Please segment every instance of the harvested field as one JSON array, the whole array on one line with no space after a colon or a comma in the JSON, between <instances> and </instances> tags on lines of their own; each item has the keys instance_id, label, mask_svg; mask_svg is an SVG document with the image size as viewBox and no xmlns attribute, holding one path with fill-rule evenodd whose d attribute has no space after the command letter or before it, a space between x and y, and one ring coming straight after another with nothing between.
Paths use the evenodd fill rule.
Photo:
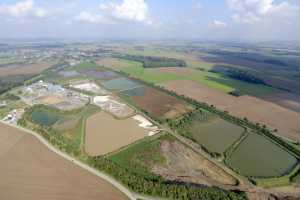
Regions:
<instances>
[{"instance_id":1,"label":"harvested field","mask_svg":"<svg viewBox=\"0 0 300 200\"><path fill-rule=\"evenodd\" d=\"M166 118L174 118L179 116L191 110L185 103L181 101L176 98L158 90L149 87L145 87L145 93L142 97L141 95L137 94L139 96L133 96L129 97L133 102L135 106L136 106L148 112L152 115L159 118L163 117ZM127 93L131 91L126 91Z\"/></svg>"},{"instance_id":2,"label":"harvested field","mask_svg":"<svg viewBox=\"0 0 300 200\"><path fill-rule=\"evenodd\" d=\"M200 144L205 147L208 151L221 154L225 152L232 144L240 138L245 130L243 128L236 125L228 122L217 117L215 117L206 121L202 122L198 120L194 120L191 124L187 129L190 133L193 138Z\"/></svg>"},{"instance_id":3,"label":"harvested field","mask_svg":"<svg viewBox=\"0 0 300 200\"><path fill-rule=\"evenodd\" d=\"M1 178L0 183L0 199L11 200L23 199L38 200L42 199L45 200L95 200L99 199L104 200L126 200L127 197L108 183L98 177L93 175L50 151L34 137L14 128L9 127L0 123L0 174Z\"/></svg>"},{"instance_id":4,"label":"harvested field","mask_svg":"<svg viewBox=\"0 0 300 200\"><path fill-rule=\"evenodd\" d=\"M86 130L85 149L87 153L91 156L95 156L104 155L115 151L134 142L147 136L149 131L139 126L139 122L131 118L123 120L118 120L114 118L110 115L104 112L102 112L94 115L87 119Z\"/></svg>"},{"instance_id":5,"label":"harvested field","mask_svg":"<svg viewBox=\"0 0 300 200\"><path fill-rule=\"evenodd\" d=\"M280 147L264 137L258 134L250 133L245 140L242 141L230 157L226 162L230 166L235 170L245 176L251 177L262 178L279 177L287 174L292 171L294 167L298 164L298 160L292 155Z\"/></svg>"},{"instance_id":6,"label":"harvested field","mask_svg":"<svg viewBox=\"0 0 300 200\"><path fill-rule=\"evenodd\" d=\"M278 134L285 137L295 140L300 141L300 133L299 135L300 125L299 121L300 117L300 113L295 112L270 102L265 101L254 97L248 96L235 97L222 92L207 87L199 84L195 82L191 81L181 80L183 81L171 81L160 85L169 90L175 91L177 93L192 98L201 102L206 102L207 104L216 106L219 109L230 112L231 114L242 118L247 117L251 121L260 123L265 124L269 127L279 130Z\"/></svg>"},{"instance_id":7,"label":"harvested field","mask_svg":"<svg viewBox=\"0 0 300 200\"><path fill-rule=\"evenodd\" d=\"M1 67L0 70L0 77L3 77L17 75L28 75L37 74L50 67L51 67L51 65L47 63L39 63L37 64L22 64L10 65L6 67Z\"/></svg>"},{"instance_id":8,"label":"harvested field","mask_svg":"<svg viewBox=\"0 0 300 200\"><path fill-rule=\"evenodd\" d=\"M120 91L132 89L141 86L141 84L137 82L127 78L123 78L123 77L121 78L113 79L102 83L104 87L110 90L115 90Z\"/></svg>"}]
</instances>

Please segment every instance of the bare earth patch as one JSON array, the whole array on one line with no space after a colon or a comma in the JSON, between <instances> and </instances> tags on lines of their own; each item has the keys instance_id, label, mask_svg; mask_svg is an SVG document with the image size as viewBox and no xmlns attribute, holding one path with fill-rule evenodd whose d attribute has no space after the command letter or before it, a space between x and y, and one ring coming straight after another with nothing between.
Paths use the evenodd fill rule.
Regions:
<instances>
[{"instance_id":1,"label":"bare earth patch","mask_svg":"<svg viewBox=\"0 0 300 200\"><path fill-rule=\"evenodd\" d=\"M109 114L104 112L100 112L88 118L86 126L86 130L85 149L87 153L91 156L95 156L104 155L115 151L134 142L147 136L149 131L139 126L139 122L131 118L126 119L122 120L118 120Z\"/></svg>"},{"instance_id":2,"label":"bare earth patch","mask_svg":"<svg viewBox=\"0 0 300 200\"><path fill-rule=\"evenodd\" d=\"M70 162L62 158L49 150L34 137L14 128L9 127L0 123L0 164L0 199L7 200L55 200L99 200L126 200L127 197L108 183L98 177L93 175ZM2 144L10 144L4 150Z\"/></svg>"},{"instance_id":3,"label":"bare earth patch","mask_svg":"<svg viewBox=\"0 0 300 200\"><path fill-rule=\"evenodd\" d=\"M36 64L22 64L10 65L6 67L1 67L0 70L0 77L10 76L15 75L26 75L37 74L50 67L51 67L51 65L47 63L38 63Z\"/></svg>"},{"instance_id":4,"label":"bare earth patch","mask_svg":"<svg viewBox=\"0 0 300 200\"><path fill-rule=\"evenodd\" d=\"M276 129L278 129L278 134L291 139L295 140L300 141L300 135L298 131L300 130L300 113L296 112L280 106L276 104L269 102L253 97L249 96L235 97L222 92L207 87L199 84L195 82L186 80L181 80L179 81L172 81L162 84L162 86L169 90L175 91L177 93L192 98L201 102L205 102L211 105L213 105L222 110L227 111L231 114L241 118L246 117L251 121L260 123L265 124L269 127Z\"/></svg>"},{"instance_id":5,"label":"bare earth patch","mask_svg":"<svg viewBox=\"0 0 300 200\"><path fill-rule=\"evenodd\" d=\"M182 144L176 141L174 142L164 141L161 145L161 150L163 154L167 161L166 166L154 166L152 170L154 173L162 176L169 180L175 181L192 183L206 185L210 186L231 185L237 185L237 180L217 166L205 158L191 150L187 148Z\"/></svg>"}]
</instances>

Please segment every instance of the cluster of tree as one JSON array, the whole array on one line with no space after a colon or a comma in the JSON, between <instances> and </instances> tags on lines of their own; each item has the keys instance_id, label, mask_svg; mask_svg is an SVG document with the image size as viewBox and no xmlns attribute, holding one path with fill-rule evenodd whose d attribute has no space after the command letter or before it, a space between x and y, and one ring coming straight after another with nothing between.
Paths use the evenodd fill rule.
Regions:
<instances>
[{"instance_id":1,"label":"cluster of tree","mask_svg":"<svg viewBox=\"0 0 300 200\"><path fill-rule=\"evenodd\" d=\"M116 55L115 57L122 59L130 60L143 63L143 67L146 68L151 68L168 67L186 67L186 65L185 61L173 58L159 57L147 56L129 55Z\"/></svg>"}]
</instances>

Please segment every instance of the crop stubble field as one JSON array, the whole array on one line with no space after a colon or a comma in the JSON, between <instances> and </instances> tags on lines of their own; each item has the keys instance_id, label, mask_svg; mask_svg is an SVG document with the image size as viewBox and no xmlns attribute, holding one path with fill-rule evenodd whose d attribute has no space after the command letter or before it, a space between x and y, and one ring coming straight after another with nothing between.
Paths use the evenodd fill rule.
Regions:
<instances>
[{"instance_id":1,"label":"crop stubble field","mask_svg":"<svg viewBox=\"0 0 300 200\"><path fill-rule=\"evenodd\" d=\"M245 130L243 128L221 119L216 116L209 120L205 121L194 120L191 124L187 129L190 133L193 138L200 144L204 146L208 151L221 154L225 152L232 144L240 138Z\"/></svg>"},{"instance_id":2,"label":"crop stubble field","mask_svg":"<svg viewBox=\"0 0 300 200\"><path fill-rule=\"evenodd\" d=\"M128 198L108 183L55 154L49 150L35 138L19 130L0 123L0 177L0 199L11 200L21 199L40 200L40 199L47 200L80 200L84 199L89 200L101 199L106 200L125 200Z\"/></svg>"},{"instance_id":3,"label":"crop stubble field","mask_svg":"<svg viewBox=\"0 0 300 200\"><path fill-rule=\"evenodd\" d=\"M293 169L299 162L295 157L283 149L264 137L258 134L250 133L245 140L242 141L235 150L227 161L228 165L243 175L249 177L264 178L279 177L290 173Z\"/></svg>"}]
</instances>

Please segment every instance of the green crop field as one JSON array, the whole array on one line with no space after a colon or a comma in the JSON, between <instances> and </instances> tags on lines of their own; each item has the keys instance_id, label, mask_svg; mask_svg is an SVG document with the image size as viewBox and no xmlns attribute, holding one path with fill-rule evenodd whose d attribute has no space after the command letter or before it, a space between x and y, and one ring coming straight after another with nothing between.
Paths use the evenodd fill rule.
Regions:
<instances>
[{"instance_id":1,"label":"green crop field","mask_svg":"<svg viewBox=\"0 0 300 200\"><path fill-rule=\"evenodd\" d=\"M227 159L226 163L232 168L239 173L245 176L249 177L264 178L279 177L290 173L297 164L298 160L292 155L280 147L264 137L258 134L250 133L245 140L243 140L235 150L231 156Z\"/></svg>"},{"instance_id":2,"label":"green crop field","mask_svg":"<svg viewBox=\"0 0 300 200\"><path fill-rule=\"evenodd\" d=\"M188 130L191 134L194 139L200 144L205 147L208 151L221 154L225 152L232 144L240 138L245 130L241 127L226 121L219 118L214 118L216 119L211 119L205 122L200 122L196 120L194 120Z\"/></svg>"},{"instance_id":3,"label":"green crop field","mask_svg":"<svg viewBox=\"0 0 300 200\"><path fill-rule=\"evenodd\" d=\"M222 154L236 141L242 136L245 131L245 129L241 127L226 121L213 114L209 113L205 111L198 111L191 114L178 119L172 122L171 127L175 128L178 132L199 144L209 152L212 153Z\"/></svg>"},{"instance_id":4,"label":"green crop field","mask_svg":"<svg viewBox=\"0 0 300 200\"><path fill-rule=\"evenodd\" d=\"M181 78L182 77L175 74L167 73L163 73L156 71L152 69L146 69L141 66L130 66L132 67L127 67L120 70L125 73L130 75L130 76L147 82L150 83L156 84L161 83L167 81L176 80L180 80Z\"/></svg>"}]
</instances>

